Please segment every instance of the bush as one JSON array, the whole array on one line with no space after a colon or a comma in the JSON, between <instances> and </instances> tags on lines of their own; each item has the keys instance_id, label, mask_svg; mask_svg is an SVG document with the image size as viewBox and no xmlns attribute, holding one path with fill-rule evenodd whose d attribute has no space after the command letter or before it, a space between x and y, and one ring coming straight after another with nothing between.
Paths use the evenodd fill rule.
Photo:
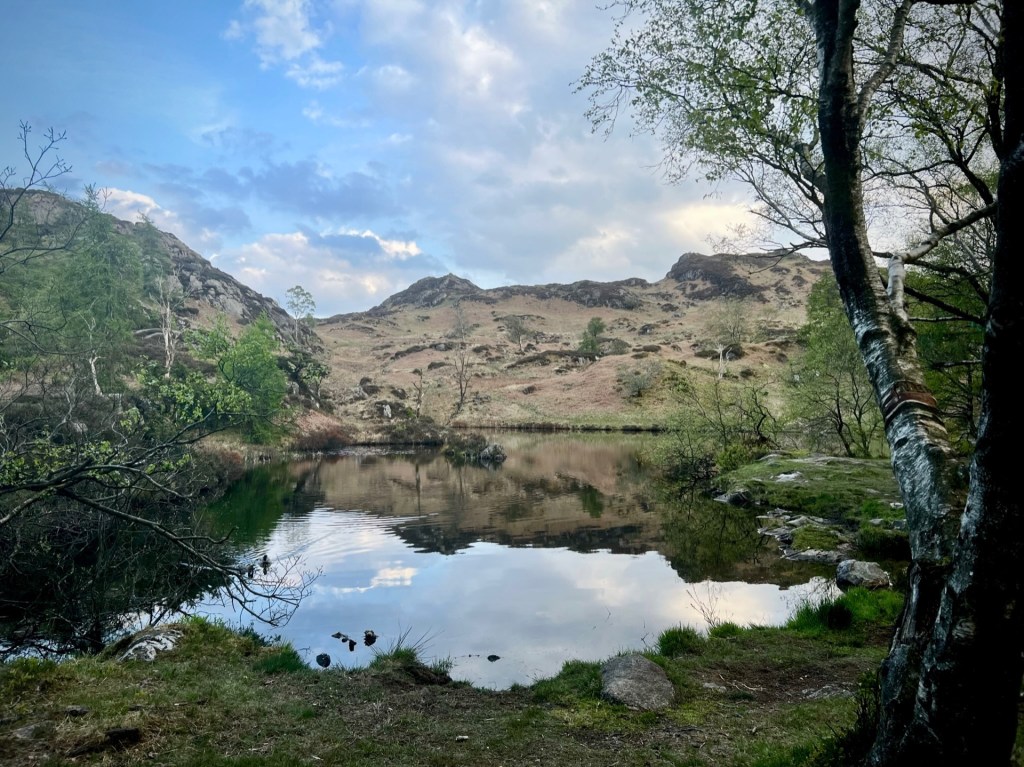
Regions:
<instances>
[{"instance_id":1,"label":"bush","mask_svg":"<svg viewBox=\"0 0 1024 767\"><path fill-rule=\"evenodd\" d=\"M293 449L302 452L326 452L338 450L352 444L353 439L341 426L333 425L311 432L302 434L296 437L291 445Z\"/></svg>"},{"instance_id":2,"label":"bush","mask_svg":"<svg viewBox=\"0 0 1024 767\"><path fill-rule=\"evenodd\" d=\"M652 360L631 369L624 367L619 369L617 379L629 398L639 398L655 386L661 374L662 364L660 360Z\"/></svg>"},{"instance_id":3,"label":"bush","mask_svg":"<svg viewBox=\"0 0 1024 767\"><path fill-rule=\"evenodd\" d=\"M694 628L687 626L677 626L665 630L658 636L658 651L660 655L671 658L689 654L698 654L703 650L705 643L704 637Z\"/></svg>"}]
</instances>

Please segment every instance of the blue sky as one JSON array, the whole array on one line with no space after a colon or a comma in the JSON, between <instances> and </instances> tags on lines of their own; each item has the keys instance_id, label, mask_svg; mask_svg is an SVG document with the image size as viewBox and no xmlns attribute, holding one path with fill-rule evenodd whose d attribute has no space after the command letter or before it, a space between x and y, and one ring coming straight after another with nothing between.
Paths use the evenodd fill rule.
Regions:
<instances>
[{"instance_id":1,"label":"blue sky","mask_svg":"<svg viewBox=\"0 0 1024 767\"><path fill-rule=\"evenodd\" d=\"M106 190L107 211L132 221L141 213L250 286L284 303L286 289L299 283L314 295L319 316L367 309L424 276L454 272L484 286L633 278L660 279L682 252L710 252L709 239L746 220L744 199L694 182L668 187L657 170L661 150L649 136L632 136L624 123L610 139L590 133L584 94L574 94L572 83L610 39L615 16L590 0L180 0L174 3L119 0L36 0L5 4L4 85L0 90L0 111L9 122L0 128L0 164L25 168L16 139L20 120L31 123L36 142L50 126L68 133L61 152L74 167L62 187L75 196L88 183Z\"/></svg>"}]
</instances>

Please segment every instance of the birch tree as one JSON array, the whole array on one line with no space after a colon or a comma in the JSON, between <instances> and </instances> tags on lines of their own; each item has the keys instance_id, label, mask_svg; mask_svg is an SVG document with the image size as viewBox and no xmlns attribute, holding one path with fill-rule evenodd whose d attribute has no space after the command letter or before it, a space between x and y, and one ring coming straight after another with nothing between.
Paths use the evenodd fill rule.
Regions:
<instances>
[{"instance_id":1,"label":"birch tree","mask_svg":"<svg viewBox=\"0 0 1024 767\"><path fill-rule=\"evenodd\" d=\"M622 109L665 141L668 176L678 179L698 168L710 179L746 181L757 202L753 210L776 236L768 248L777 253L827 246L838 287L885 422L885 431L906 508L912 552L906 605L880 676L880 705L876 736L866 759L871 765L1006 763L1014 743L1021 678L1023 576L1016 561L1024 548L1024 520L1011 457L1024 427L1024 410L1015 402L1013 365L1024 353L1022 278L1024 159L1024 9L1019 2L987 0L627 0L620 4L631 18L621 23L609 51L595 58L579 83L592 94L592 118L608 128ZM951 445L917 354L914 328L905 306L906 269L932 267L929 256L941 241L962 237L987 218L993 220L996 238L986 307L980 419L965 499ZM886 229L868 226L888 214L915 237L875 246Z\"/></svg>"}]
</instances>

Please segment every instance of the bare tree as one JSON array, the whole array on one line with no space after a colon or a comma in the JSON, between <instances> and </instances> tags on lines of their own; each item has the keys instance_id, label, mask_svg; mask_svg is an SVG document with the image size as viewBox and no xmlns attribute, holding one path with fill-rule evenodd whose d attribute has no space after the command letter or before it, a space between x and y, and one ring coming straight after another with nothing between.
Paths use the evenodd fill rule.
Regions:
<instances>
[{"instance_id":1,"label":"bare tree","mask_svg":"<svg viewBox=\"0 0 1024 767\"><path fill-rule=\"evenodd\" d=\"M469 345L469 337L471 328L460 304L456 303L453 308L454 314L454 325L449 336L452 340L453 345L452 360L452 379L456 392L456 401L449 422L455 419L462 411L465 405L471 385L472 372L471 351Z\"/></svg>"}]
</instances>

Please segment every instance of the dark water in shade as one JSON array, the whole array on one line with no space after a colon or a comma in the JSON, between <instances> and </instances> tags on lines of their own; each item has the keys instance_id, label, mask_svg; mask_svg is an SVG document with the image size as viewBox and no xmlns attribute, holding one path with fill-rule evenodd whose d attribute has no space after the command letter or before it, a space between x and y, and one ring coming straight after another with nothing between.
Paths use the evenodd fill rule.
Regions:
<instances>
[{"instance_id":1,"label":"dark water in shade","mask_svg":"<svg viewBox=\"0 0 1024 767\"><path fill-rule=\"evenodd\" d=\"M668 500L638 459L651 437L507 434L498 436L510 458L498 469L453 465L437 453L388 454L364 451L260 469L246 476L212 512L221 524L238 527L246 557L256 561L265 553L275 565L299 558L303 570L321 572L290 621L281 629L256 628L290 641L311 664L319 653L329 653L334 664L364 665L404 636L406 644L419 644L424 659L451 658L454 677L498 689L552 675L569 659L600 660L622 650L655 646L659 632L678 623L704 629L709 618L770 625L783 622L802 599L827 588L824 569L782 562L773 546L760 539L752 513L702 499ZM338 631L358 639L370 628L380 637L372 649L359 644L354 652L330 635ZM242 620L214 607L212 611L234 621Z\"/></svg>"}]
</instances>

